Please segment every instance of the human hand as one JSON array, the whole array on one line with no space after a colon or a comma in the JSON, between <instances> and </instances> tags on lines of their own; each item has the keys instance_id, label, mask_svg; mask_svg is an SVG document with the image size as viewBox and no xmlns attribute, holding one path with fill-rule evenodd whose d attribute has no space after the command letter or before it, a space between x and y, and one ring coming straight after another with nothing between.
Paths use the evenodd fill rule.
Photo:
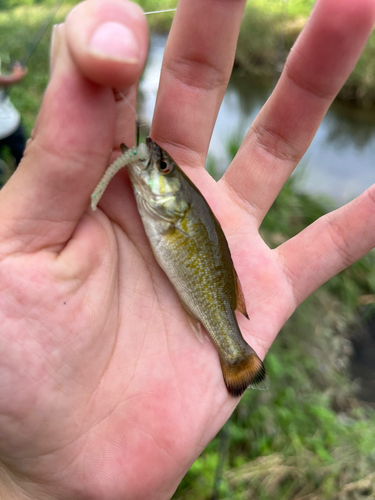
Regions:
<instances>
[{"instance_id":1,"label":"human hand","mask_svg":"<svg viewBox=\"0 0 375 500\"><path fill-rule=\"evenodd\" d=\"M5 499L156 499L169 498L193 461L229 417L237 402L226 392L216 351L210 340L201 344L195 337L171 285L156 263L144 233L126 172L120 172L111 183L96 213L88 209L90 195L105 169L110 149L117 151L121 142L133 145L135 85L141 73L147 50L146 24L137 6L118 0L90 0L73 9L65 25L56 28L51 79L34 132L22 163L0 194L0 305L2 330L0 336L0 492ZM236 158L221 181L216 184L203 168L213 124L230 74L244 1L203 2L199 0L181 0L166 51L151 137L169 153L200 188L223 226L245 294L250 320L238 317L243 336L263 358L281 327L300 302L325 281L375 246L375 186L350 204L316 222L298 236L271 251L257 234L261 220L308 146L328 106L353 67L372 28L375 15L374 0L319 1L308 24L292 52L278 86L250 130ZM127 26L136 41L116 24L109 25L112 59L87 49L94 31L106 21ZM126 98L115 102L111 88L119 89ZM95 39L107 40L103 29Z\"/></svg>"},{"instance_id":2,"label":"human hand","mask_svg":"<svg viewBox=\"0 0 375 500\"><path fill-rule=\"evenodd\" d=\"M12 72L11 76L14 80L15 81L19 81L23 79L26 76L27 72L27 68L23 66L22 65L21 63L17 61L13 66L12 68Z\"/></svg>"},{"instance_id":3,"label":"human hand","mask_svg":"<svg viewBox=\"0 0 375 500\"><path fill-rule=\"evenodd\" d=\"M5 74L0 75L0 85L5 87L6 86L14 84L19 82L26 76L27 72L27 68L23 67L19 62L17 62L13 65L12 69L12 73L8 75L3 75Z\"/></svg>"}]
</instances>

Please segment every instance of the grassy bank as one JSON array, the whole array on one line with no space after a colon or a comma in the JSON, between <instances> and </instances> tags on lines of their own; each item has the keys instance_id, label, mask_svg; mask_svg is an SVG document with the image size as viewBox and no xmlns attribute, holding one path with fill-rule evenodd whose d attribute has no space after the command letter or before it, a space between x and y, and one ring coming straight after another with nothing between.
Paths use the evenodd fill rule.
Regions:
<instances>
[{"instance_id":1,"label":"grassy bank","mask_svg":"<svg viewBox=\"0 0 375 500\"><path fill-rule=\"evenodd\" d=\"M12 62L16 60L23 61L36 39L38 34L50 16L53 2L47 1L41 4L17 6L0 11L0 54L2 65L2 70L5 72L10 69ZM32 129L42 100L43 94L49 78L49 48L51 32L51 27L49 27L31 56L27 64L28 74L20 84L11 87L11 98L18 109L22 111L22 116L28 132ZM63 21L75 2L64 2L53 19L52 25Z\"/></svg>"},{"instance_id":2,"label":"grassy bank","mask_svg":"<svg viewBox=\"0 0 375 500\"><path fill-rule=\"evenodd\" d=\"M236 56L237 63L248 71L266 75L273 78L280 72L291 47L305 24L315 0L252 0L247 3L241 29ZM375 104L375 32L373 32L355 68L340 93L339 98L360 106L371 107Z\"/></svg>"},{"instance_id":3,"label":"grassy bank","mask_svg":"<svg viewBox=\"0 0 375 500\"><path fill-rule=\"evenodd\" d=\"M40 3L31 0L23 2L0 0L0 48L1 68L4 73L10 70L13 61L23 61L31 49L43 27L50 18L53 11L54 0L45 0ZM51 27L50 25L32 54L27 64L28 74L21 83L10 88L10 96L13 103L21 113L27 136L29 136L39 111L45 89L49 79L49 50L51 34ZM77 1L64 1L54 17L51 24L56 24L62 22L72 7ZM0 186L4 184L13 171L12 160L5 150L1 156L6 160L8 167L0 170Z\"/></svg>"},{"instance_id":4,"label":"grassy bank","mask_svg":"<svg viewBox=\"0 0 375 500\"><path fill-rule=\"evenodd\" d=\"M236 63L249 72L264 75L270 78L275 79L281 71L287 55L305 24L316 0L248 0L243 19L236 54ZM342 100L349 101L358 106L371 107L375 104L375 33L373 33L369 40L357 65L339 95ZM170 28L174 13L167 13L149 16L148 21L152 30L165 32ZM143 7L146 12L163 9L172 8L177 5L177 0L135 0Z\"/></svg>"},{"instance_id":5,"label":"grassy bank","mask_svg":"<svg viewBox=\"0 0 375 500\"><path fill-rule=\"evenodd\" d=\"M237 63L247 70L266 75L273 79L281 68L288 52L303 26L314 0L253 0L247 3L241 29L236 57ZM54 3L53 0L38 2L31 0L0 0L0 56L4 71L11 60L22 60L35 39L41 27L49 16ZM28 63L29 74L21 84L11 88L11 97L16 106L21 110L28 133L33 126L49 76L49 51L50 29L48 29ZM373 34L359 62L339 96L344 99L371 106L375 99L375 34ZM150 29L165 32L170 28L174 13L153 14L147 17ZM177 4L177 0L136 0L146 12L163 9L174 8ZM53 24L62 22L68 12L78 0L65 0L53 20Z\"/></svg>"}]
</instances>

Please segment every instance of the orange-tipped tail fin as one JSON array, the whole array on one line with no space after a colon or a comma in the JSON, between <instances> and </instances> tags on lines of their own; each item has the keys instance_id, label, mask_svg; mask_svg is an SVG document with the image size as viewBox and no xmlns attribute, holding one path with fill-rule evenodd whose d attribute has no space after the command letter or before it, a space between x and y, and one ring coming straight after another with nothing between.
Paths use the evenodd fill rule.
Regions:
<instances>
[{"instance_id":1,"label":"orange-tipped tail fin","mask_svg":"<svg viewBox=\"0 0 375 500\"><path fill-rule=\"evenodd\" d=\"M240 397L249 386L255 386L261 383L266 377L266 372L262 362L254 351L240 361L232 364L230 364L224 360L221 360L221 366L225 383L229 394L234 397Z\"/></svg>"}]
</instances>

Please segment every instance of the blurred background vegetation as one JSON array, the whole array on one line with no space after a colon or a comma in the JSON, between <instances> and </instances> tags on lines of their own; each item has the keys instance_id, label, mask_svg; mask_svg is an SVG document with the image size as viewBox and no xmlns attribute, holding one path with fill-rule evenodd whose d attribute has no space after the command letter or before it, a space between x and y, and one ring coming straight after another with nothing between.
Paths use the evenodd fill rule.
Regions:
<instances>
[{"instance_id":1,"label":"blurred background vegetation","mask_svg":"<svg viewBox=\"0 0 375 500\"><path fill-rule=\"evenodd\" d=\"M266 359L271 386L267 391L247 391L228 423L192 466L175 494L174 499L324 500L375 499L375 375L370 366L364 376L363 354L372 355L372 367L375 363L375 256L372 252L323 286L300 306L282 330ZM253 0L247 3L236 55L236 65L245 71L272 78L280 72L288 52L302 28L314 4L313 0ZM40 31L58 4L53 0L0 0L0 54L3 72L11 67L12 61L24 59ZM333 208L333 201L301 193L295 176L286 184L262 225L262 235L271 247L275 247ZM24 81L11 89L11 99L20 111L28 132L32 130L49 76L49 29L27 63L29 71ZM354 71L338 97L358 109L375 106L375 38L373 34ZM166 33L171 25L173 12L148 17L151 30ZM177 0L138 0L145 11L174 8ZM51 23L61 22L76 1L64 0ZM239 145L239 139L228 137L227 151L234 157ZM211 158L207 166L214 176L219 176L217 161ZM13 170L5 153L9 169L3 175L3 183ZM354 381L358 375L370 383Z\"/></svg>"}]
</instances>

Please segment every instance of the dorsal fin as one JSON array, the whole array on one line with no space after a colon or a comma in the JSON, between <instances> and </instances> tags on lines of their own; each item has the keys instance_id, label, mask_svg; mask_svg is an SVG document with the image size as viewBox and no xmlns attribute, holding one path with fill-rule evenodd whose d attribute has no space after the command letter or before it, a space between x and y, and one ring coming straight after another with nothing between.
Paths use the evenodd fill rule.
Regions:
<instances>
[{"instance_id":1,"label":"dorsal fin","mask_svg":"<svg viewBox=\"0 0 375 500\"><path fill-rule=\"evenodd\" d=\"M235 274L236 292L236 298L237 300L236 305L236 309L248 319L249 319L249 317L247 313L246 306L245 298L243 292L242 287L237 274L235 270L234 269Z\"/></svg>"}]
</instances>

